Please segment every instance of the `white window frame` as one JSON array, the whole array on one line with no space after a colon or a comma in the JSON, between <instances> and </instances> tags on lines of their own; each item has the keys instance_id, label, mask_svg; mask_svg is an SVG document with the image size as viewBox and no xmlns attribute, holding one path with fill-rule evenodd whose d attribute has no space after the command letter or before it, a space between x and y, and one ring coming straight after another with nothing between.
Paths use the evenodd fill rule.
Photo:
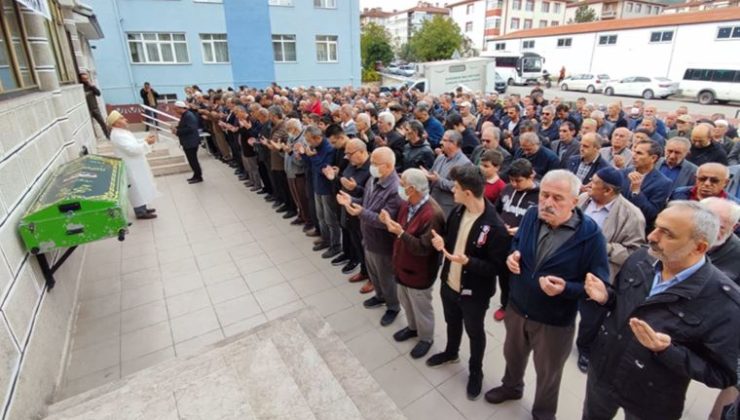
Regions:
<instances>
[{"instance_id":1,"label":"white window frame","mask_svg":"<svg viewBox=\"0 0 740 420\"><path fill-rule=\"evenodd\" d=\"M734 35L735 31L739 30L740 27L736 26L719 26L718 25L715 39L719 41L729 41L739 39L740 37L735 37ZM728 37L719 37L720 31L723 29L730 29L730 33Z\"/></svg>"},{"instance_id":2,"label":"white window frame","mask_svg":"<svg viewBox=\"0 0 740 420\"><path fill-rule=\"evenodd\" d=\"M494 44L494 49L497 51L501 51L505 50L506 44L505 42L498 42Z\"/></svg>"},{"instance_id":3,"label":"white window frame","mask_svg":"<svg viewBox=\"0 0 740 420\"><path fill-rule=\"evenodd\" d=\"M548 27L548 20L539 20L539 28L543 28ZM544 26L543 24L544 22Z\"/></svg>"},{"instance_id":4,"label":"white window frame","mask_svg":"<svg viewBox=\"0 0 740 420\"><path fill-rule=\"evenodd\" d=\"M316 61L319 63L338 63L338 35L316 35L315 39L316 55ZM319 59L319 50L321 47L325 47L327 60L325 61ZM333 61L330 53L331 49L331 45L334 45L334 51L335 55Z\"/></svg>"},{"instance_id":5,"label":"white window frame","mask_svg":"<svg viewBox=\"0 0 740 420\"><path fill-rule=\"evenodd\" d=\"M530 19L528 18L523 20L522 29L532 29L533 27L533 19ZM529 22L529 26L527 26L527 22Z\"/></svg>"},{"instance_id":6,"label":"white window frame","mask_svg":"<svg viewBox=\"0 0 740 420\"><path fill-rule=\"evenodd\" d=\"M553 13L560 13L561 4L557 2L553 3Z\"/></svg>"},{"instance_id":7,"label":"white window frame","mask_svg":"<svg viewBox=\"0 0 740 420\"><path fill-rule=\"evenodd\" d=\"M543 1L541 5L541 12L544 13L550 13L550 2L548 1Z\"/></svg>"},{"instance_id":8,"label":"white window frame","mask_svg":"<svg viewBox=\"0 0 740 420\"><path fill-rule=\"evenodd\" d=\"M315 8L324 9L336 9L337 7L337 0L314 0L314 6Z\"/></svg>"},{"instance_id":9,"label":"white window frame","mask_svg":"<svg viewBox=\"0 0 740 420\"><path fill-rule=\"evenodd\" d=\"M524 10L527 11L533 12L535 9L535 1L533 0L523 0L525 1L524 6Z\"/></svg>"},{"instance_id":10,"label":"white window frame","mask_svg":"<svg viewBox=\"0 0 740 420\"><path fill-rule=\"evenodd\" d=\"M559 48L571 48L572 46L572 37L566 37L562 38L557 38L556 41L556 47ZM559 45L561 40L563 41L563 45Z\"/></svg>"},{"instance_id":11,"label":"white window frame","mask_svg":"<svg viewBox=\"0 0 740 420\"><path fill-rule=\"evenodd\" d=\"M616 34L600 34L598 40L598 45L601 46L611 46L616 45L618 39L618 35ZM606 40L603 43L602 40Z\"/></svg>"},{"instance_id":12,"label":"white window frame","mask_svg":"<svg viewBox=\"0 0 740 420\"><path fill-rule=\"evenodd\" d=\"M521 10L522 6L522 1L524 0L513 0L512 3L512 10Z\"/></svg>"},{"instance_id":13,"label":"white window frame","mask_svg":"<svg viewBox=\"0 0 740 420\"><path fill-rule=\"evenodd\" d=\"M473 30L473 22L471 21L467 22L466 21L465 28L465 32L472 32ZM468 28L469 26L469 30Z\"/></svg>"},{"instance_id":14,"label":"white window frame","mask_svg":"<svg viewBox=\"0 0 740 420\"><path fill-rule=\"evenodd\" d=\"M228 48L228 39L227 34L223 33L200 33L199 36L201 44L201 50L204 64L230 64L230 56ZM216 44L224 44L226 49L227 61L217 61ZM207 60L206 47L207 43L210 47L212 52L213 60ZM225 39L214 39L214 36L220 36L223 35Z\"/></svg>"},{"instance_id":15,"label":"white window frame","mask_svg":"<svg viewBox=\"0 0 740 420\"><path fill-rule=\"evenodd\" d=\"M651 32L649 40L649 43L655 44L662 43L671 43L673 42L674 32L673 30L668 30L666 31L655 31ZM659 34L659 40L655 41L651 40L654 34ZM668 32L672 35L670 40L665 40L664 38Z\"/></svg>"},{"instance_id":16,"label":"white window frame","mask_svg":"<svg viewBox=\"0 0 740 420\"><path fill-rule=\"evenodd\" d=\"M131 64L142 65L182 65L191 64L191 55L189 51L186 34L182 32L127 32L126 36L129 49L129 59ZM143 54L143 61L136 62L133 58L132 43L141 43ZM170 45L174 61L171 62L162 60L162 45ZM185 46L186 61L177 61L176 44ZM159 60L157 61L150 59L148 46L156 47ZM149 36L153 35L158 39L152 40L145 40L145 35ZM174 40L176 35L182 35L183 39ZM169 35L170 40L159 39ZM131 36L138 37L138 39L130 39Z\"/></svg>"},{"instance_id":17,"label":"white window frame","mask_svg":"<svg viewBox=\"0 0 740 420\"><path fill-rule=\"evenodd\" d=\"M642 13L642 4L640 3L635 3L634 12L637 13Z\"/></svg>"},{"instance_id":18,"label":"white window frame","mask_svg":"<svg viewBox=\"0 0 740 420\"><path fill-rule=\"evenodd\" d=\"M474 4L468 4L466 7L466 15L469 15L474 13Z\"/></svg>"},{"instance_id":19,"label":"white window frame","mask_svg":"<svg viewBox=\"0 0 740 420\"><path fill-rule=\"evenodd\" d=\"M631 13L633 10L633 3L631 2L627 2L626 5L626 11Z\"/></svg>"},{"instance_id":20,"label":"white window frame","mask_svg":"<svg viewBox=\"0 0 740 420\"><path fill-rule=\"evenodd\" d=\"M490 16L486 18L485 23L485 29L490 29L494 28L496 29L500 29L501 23L501 18L498 16Z\"/></svg>"},{"instance_id":21,"label":"white window frame","mask_svg":"<svg viewBox=\"0 0 740 420\"><path fill-rule=\"evenodd\" d=\"M294 5L294 0L268 0L268 6L287 7L293 7Z\"/></svg>"},{"instance_id":22,"label":"white window frame","mask_svg":"<svg viewBox=\"0 0 740 420\"><path fill-rule=\"evenodd\" d=\"M297 63L297 38L295 34L272 34L273 56L274 63ZM295 60L286 60L286 50L285 46L290 43L294 44ZM281 46L281 51L283 60L277 61L274 52L274 46L277 41ZM292 37L292 40L289 38L286 39L286 37ZM276 37L281 37L277 40Z\"/></svg>"},{"instance_id":23,"label":"white window frame","mask_svg":"<svg viewBox=\"0 0 740 420\"><path fill-rule=\"evenodd\" d=\"M522 44L522 49L533 49L535 45L535 40L524 40Z\"/></svg>"},{"instance_id":24,"label":"white window frame","mask_svg":"<svg viewBox=\"0 0 740 420\"><path fill-rule=\"evenodd\" d=\"M510 29L516 30L520 29L521 19L517 17L518 18L511 18L510 23ZM516 23L516 28L514 25L515 21Z\"/></svg>"}]
</instances>

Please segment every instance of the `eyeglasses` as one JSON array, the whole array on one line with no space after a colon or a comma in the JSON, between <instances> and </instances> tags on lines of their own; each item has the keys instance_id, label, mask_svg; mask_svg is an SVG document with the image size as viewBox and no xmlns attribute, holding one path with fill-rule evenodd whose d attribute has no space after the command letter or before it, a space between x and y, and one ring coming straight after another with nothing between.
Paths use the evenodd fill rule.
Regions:
<instances>
[{"instance_id":1,"label":"eyeglasses","mask_svg":"<svg viewBox=\"0 0 740 420\"><path fill-rule=\"evenodd\" d=\"M543 112L542 115L547 116L553 115L551 113L547 112Z\"/></svg>"},{"instance_id":2,"label":"eyeglasses","mask_svg":"<svg viewBox=\"0 0 740 420\"><path fill-rule=\"evenodd\" d=\"M721 179L716 177L703 176L699 176L696 178L699 183L704 183L708 181L709 181L710 184L718 184L722 181Z\"/></svg>"},{"instance_id":3,"label":"eyeglasses","mask_svg":"<svg viewBox=\"0 0 740 420\"><path fill-rule=\"evenodd\" d=\"M485 143L491 143L492 141L493 140L486 139L482 139L482 142Z\"/></svg>"}]
</instances>

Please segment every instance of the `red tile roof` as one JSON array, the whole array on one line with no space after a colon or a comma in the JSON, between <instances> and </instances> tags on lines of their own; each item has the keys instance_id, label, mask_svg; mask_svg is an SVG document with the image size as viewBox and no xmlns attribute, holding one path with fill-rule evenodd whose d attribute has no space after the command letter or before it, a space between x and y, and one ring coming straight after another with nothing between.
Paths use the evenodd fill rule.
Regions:
<instances>
[{"instance_id":1,"label":"red tile roof","mask_svg":"<svg viewBox=\"0 0 740 420\"><path fill-rule=\"evenodd\" d=\"M740 20L740 8L733 7L694 12L657 15L636 18L599 21L525 30L513 32L494 39L499 40L514 39L586 33L655 27L730 21Z\"/></svg>"},{"instance_id":2,"label":"red tile roof","mask_svg":"<svg viewBox=\"0 0 740 420\"><path fill-rule=\"evenodd\" d=\"M566 5L566 8L579 7L583 5L587 5L603 3L618 3L614 0L585 0L583 1L579 1L570 3ZM634 3L641 3L660 6L665 8L667 5L659 1L639 0L630 0Z\"/></svg>"},{"instance_id":3,"label":"red tile roof","mask_svg":"<svg viewBox=\"0 0 740 420\"><path fill-rule=\"evenodd\" d=\"M445 4L445 7L449 9L451 9L451 8L475 2L479 0L462 0L460 1L454 2L449 4Z\"/></svg>"}]
</instances>

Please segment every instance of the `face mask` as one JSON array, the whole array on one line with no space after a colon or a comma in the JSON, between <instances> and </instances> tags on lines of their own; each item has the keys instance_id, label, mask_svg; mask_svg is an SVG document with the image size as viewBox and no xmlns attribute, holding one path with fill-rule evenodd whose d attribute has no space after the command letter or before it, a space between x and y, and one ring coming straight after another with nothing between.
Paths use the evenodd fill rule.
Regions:
<instances>
[{"instance_id":1,"label":"face mask","mask_svg":"<svg viewBox=\"0 0 740 420\"><path fill-rule=\"evenodd\" d=\"M405 201L409 201L409 197L404 187L400 186L398 186L398 194L401 199Z\"/></svg>"},{"instance_id":2,"label":"face mask","mask_svg":"<svg viewBox=\"0 0 740 420\"><path fill-rule=\"evenodd\" d=\"M371 165L369 170L370 174L373 178L380 178L381 175L379 170L377 166L373 165Z\"/></svg>"}]
</instances>

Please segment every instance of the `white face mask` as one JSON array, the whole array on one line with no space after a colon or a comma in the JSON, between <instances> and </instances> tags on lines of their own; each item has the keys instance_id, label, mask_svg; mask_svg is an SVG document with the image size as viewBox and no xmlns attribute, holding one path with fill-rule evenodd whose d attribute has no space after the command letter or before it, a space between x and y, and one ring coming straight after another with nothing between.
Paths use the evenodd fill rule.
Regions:
<instances>
[{"instance_id":1,"label":"white face mask","mask_svg":"<svg viewBox=\"0 0 740 420\"><path fill-rule=\"evenodd\" d=\"M377 166L373 165L371 165L369 169L370 175L374 178L380 178L381 176L380 172Z\"/></svg>"},{"instance_id":2,"label":"white face mask","mask_svg":"<svg viewBox=\"0 0 740 420\"><path fill-rule=\"evenodd\" d=\"M405 188L399 185L398 188L398 194L401 199L405 201L409 201L409 197L407 193Z\"/></svg>"}]
</instances>

